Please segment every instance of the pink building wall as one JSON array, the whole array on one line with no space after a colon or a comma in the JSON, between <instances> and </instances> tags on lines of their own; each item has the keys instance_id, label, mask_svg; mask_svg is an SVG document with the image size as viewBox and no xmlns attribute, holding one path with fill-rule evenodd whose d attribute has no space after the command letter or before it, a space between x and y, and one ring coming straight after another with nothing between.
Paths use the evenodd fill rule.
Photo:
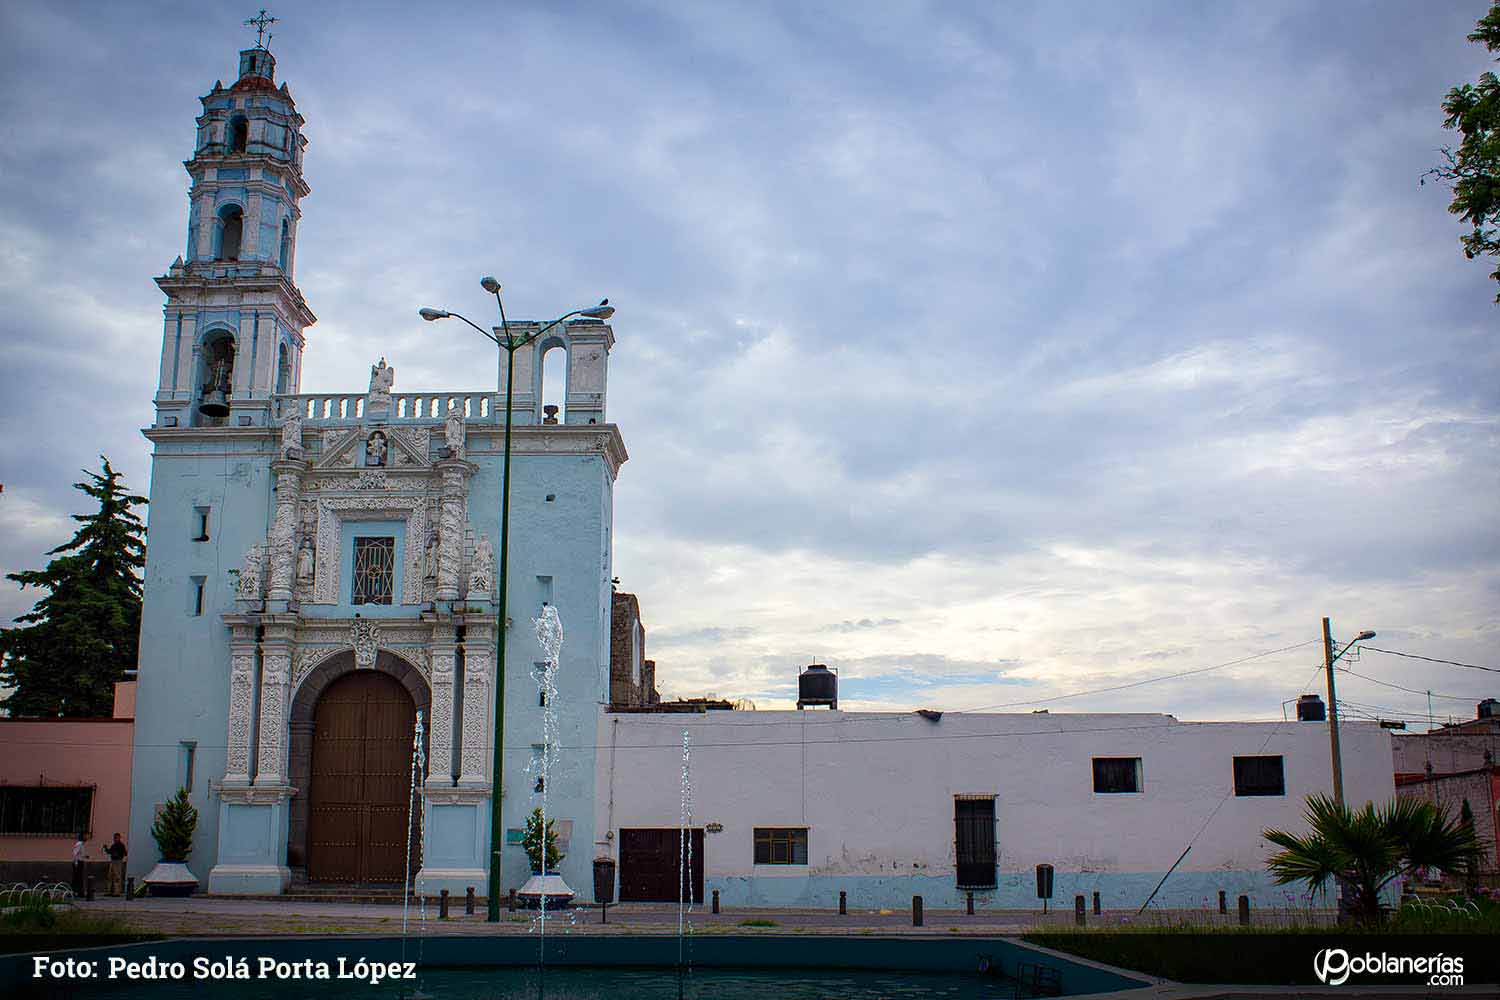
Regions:
<instances>
[{"instance_id":1,"label":"pink building wall","mask_svg":"<svg viewBox=\"0 0 1500 1000\"><path fill-rule=\"evenodd\" d=\"M94 786L91 827L88 833L88 860L103 860L103 848L117 831L128 835L129 825L135 690L135 681L116 683L113 719L0 719L0 784L15 785ZM0 861L70 861L75 833L48 837L0 835ZM151 845L140 845L149 853Z\"/></svg>"}]
</instances>

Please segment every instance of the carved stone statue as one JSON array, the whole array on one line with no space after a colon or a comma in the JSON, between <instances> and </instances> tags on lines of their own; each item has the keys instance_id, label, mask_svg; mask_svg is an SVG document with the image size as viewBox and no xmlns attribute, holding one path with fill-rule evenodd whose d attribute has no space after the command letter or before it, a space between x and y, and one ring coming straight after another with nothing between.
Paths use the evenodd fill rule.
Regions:
<instances>
[{"instance_id":1,"label":"carved stone statue","mask_svg":"<svg viewBox=\"0 0 1500 1000\"><path fill-rule=\"evenodd\" d=\"M471 594L490 593L494 585L494 554L490 543L485 535L481 535L475 546L469 582L469 590Z\"/></svg>"},{"instance_id":2,"label":"carved stone statue","mask_svg":"<svg viewBox=\"0 0 1500 1000\"><path fill-rule=\"evenodd\" d=\"M463 458L465 453L465 429L464 422L460 409L456 406L449 410L445 421L444 430L445 444L450 450L450 456L454 458Z\"/></svg>"},{"instance_id":3,"label":"carved stone statue","mask_svg":"<svg viewBox=\"0 0 1500 1000\"><path fill-rule=\"evenodd\" d=\"M423 557L424 579L435 580L438 574L439 548L438 534L433 532L428 535Z\"/></svg>"},{"instance_id":4,"label":"carved stone statue","mask_svg":"<svg viewBox=\"0 0 1500 1000\"><path fill-rule=\"evenodd\" d=\"M299 409L293 408L282 422L280 426L280 452L282 458L289 458L293 449L302 449L302 430L303 416Z\"/></svg>"},{"instance_id":5,"label":"carved stone statue","mask_svg":"<svg viewBox=\"0 0 1500 1000\"><path fill-rule=\"evenodd\" d=\"M237 598L244 600L258 600L261 596L261 579L263 560L262 546L253 544L246 553L237 584Z\"/></svg>"},{"instance_id":6,"label":"carved stone statue","mask_svg":"<svg viewBox=\"0 0 1500 1000\"><path fill-rule=\"evenodd\" d=\"M369 396L372 400L378 397L388 398L393 386L395 371L394 367L388 367L386 361L382 356L377 365L372 365L369 389Z\"/></svg>"},{"instance_id":7,"label":"carved stone statue","mask_svg":"<svg viewBox=\"0 0 1500 1000\"><path fill-rule=\"evenodd\" d=\"M310 587L313 581L314 572L315 556L311 538L305 537L298 552L296 578L299 587L304 586Z\"/></svg>"},{"instance_id":8,"label":"carved stone statue","mask_svg":"<svg viewBox=\"0 0 1500 1000\"><path fill-rule=\"evenodd\" d=\"M385 466L388 448L384 432L376 431L369 436L366 447L365 462L366 467L376 467Z\"/></svg>"}]
</instances>

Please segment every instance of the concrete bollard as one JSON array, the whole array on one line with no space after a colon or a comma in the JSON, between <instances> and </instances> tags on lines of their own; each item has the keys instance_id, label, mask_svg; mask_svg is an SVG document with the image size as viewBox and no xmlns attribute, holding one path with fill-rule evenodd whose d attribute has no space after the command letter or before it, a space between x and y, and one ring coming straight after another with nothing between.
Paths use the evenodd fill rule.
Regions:
<instances>
[{"instance_id":1,"label":"concrete bollard","mask_svg":"<svg viewBox=\"0 0 1500 1000\"><path fill-rule=\"evenodd\" d=\"M847 915L847 895L846 891L842 890L839 893L839 900L838 911L839 915Z\"/></svg>"},{"instance_id":2,"label":"concrete bollard","mask_svg":"<svg viewBox=\"0 0 1500 1000\"><path fill-rule=\"evenodd\" d=\"M1096 890L1092 894L1092 901L1093 913L1096 915L1101 915L1102 911L1101 904L1101 899L1100 892Z\"/></svg>"},{"instance_id":3,"label":"concrete bollard","mask_svg":"<svg viewBox=\"0 0 1500 1000\"><path fill-rule=\"evenodd\" d=\"M1227 914L1227 896L1226 891L1222 889L1218 891L1218 912L1222 915Z\"/></svg>"},{"instance_id":4,"label":"concrete bollard","mask_svg":"<svg viewBox=\"0 0 1500 1000\"><path fill-rule=\"evenodd\" d=\"M125 888L125 900L128 901L135 895L135 878L132 876L126 879Z\"/></svg>"},{"instance_id":5,"label":"concrete bollard","mask_svg":"<svg viewBox=\"0 0 1500 1000\"><path fill-rule=\"evenodd\" d=\"M449 919L450 891L446 888L440 889L439 908L439 919L444 920Z\"/></svg>"},{"instance_id":6,"label":"concrete bollard","mask_svg":"<svg viewBox=\"0 0 1500 1000\"><path fill-rule=\"evenodd\" d=\"M914 895L912 899L912 912L913 926L923 926L923 898L919 895Z\"/></svg>"},{"instance_id":7,"label":"concrete bollard","mask_svg":"<svg viewBox=\"0 0 1500 1000\"><path fill-rule=\"evenodd\" d=\"M1250 903L1248 895L1240 895L1238 899L1238 921L1241 926L1248 926L1250 923Z\"/></svg>"},{"instance_id":8,"label":"concrete bollard","mask_svg":"<svg viewBox=\"0 0 1500 1000\"><path fill-rule=\"evenodd\" d=\"M1079 926L1084 926L1086 922L1086 901L1084 895L1080 894L1075 896L1075 906L1074 910L1075 920L1075 924Z\"/></svg>"},{"instance_id":9,"label":"concrete bollard","mask_svg":"<svg viewBox=\"0 0 1500 1000\"><path fill-rule=\"evenodd\" d=\"M471 916L475 914L476 898L475 887L471 886L466 888L465 907L465 911L466 915Z\"/></svg>"},{"instance_id":10,"label":"concrete bollard","mask_svg":"<svg viewBox=\"0 0 1500 1000\"><path fill-rule=\"evenodd\" d=\"M717 888L712 891L712 914L718 914L721 912L720 903L720 892Z\"/></svg>"},{"instance_id":11,"label":"concrete bollard","mask_svg":"<svg viewBox=\"0 0 1500 1000\"><path fill-rule=\"evenodd\" d=\"M516 909L516 902L517 890L514 888L510 888L508 896L508 910L513 913Z\"/></svg>"},{"instance_id":12,"label":"concrete bollard","mask_svg":"<svg viewBox=\"0 0 1500 1000\"><path fill-rule=\"evenodd\" d=\"M971 916L974 915L974 896L972 891L968 891L966 894L966 913Z\"/></svg>"}]
</instances>

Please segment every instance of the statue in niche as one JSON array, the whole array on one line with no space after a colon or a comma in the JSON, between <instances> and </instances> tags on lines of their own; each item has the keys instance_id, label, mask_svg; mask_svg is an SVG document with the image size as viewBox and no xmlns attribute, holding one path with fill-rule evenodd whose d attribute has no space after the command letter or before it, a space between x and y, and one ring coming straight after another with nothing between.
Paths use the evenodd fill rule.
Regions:
<instances>
[{"instance_id":1,"label":"statue in niche","mask_svg":"<svg viewBox=\"0 0 1500 1000\"><path fill-rule=\"evenodd\" d=\"M299 550L297 559L296 578L299 587L310 587L313 583L315 560L315 554L311 538L304 537Z\"/></svg>"},{"instance_id":2,"label":"statue in niche","mask_svg":"<svg viewBox=\"0 0 1500 1000\"><path fill-rule=\"evenodd\" d=\"M485 535L481 535L475 546L469 582L469 592L474 593L491 593L494 581L494 554L490 543Z\"/></svg>"},{"instance_id":3,"label":"statue in niche","mask_svg":"<svg viewBox=\"0 0 1500 1000\"><path fill-rule=\"evenodd\" d=\"M375 431L368 437L365 454L365 466L370 467L383 467L386 463L388 447L385 435L382 431Z\"/></svg>"},{"instance_id":4,"label":"statue in niche","mask_svg":"<svg viewBox=\"0 0 1500 1000\"><path fill-rule=\"evenodd\" d=\"M258 600L261 595L262 550L260 545L252 545L246 554L239 576L237 587L237 598L244 600Z\"/></svg>"},{"instance_id":5,"label":"statue in niche","mask_svg":"<svg viewBox=\"0 0 1500 1000\"><path fill-rule=\"evenodd\" d=\"M377 365L372 365L368 396L368 401L372 405L382 401L388 405L391 391L393 387L395 368L387 366L385 358L381 357Z\"/></svg>"},{"instance_id":6,"label":"statue in niche","mask_svg":"<svg viewBox=\"0 0 1500 1000\"><path fill-rule=\"evenodd\" d=\"M302 446L302 430L303 418L301 412L294 407L282 422L280 426L280 452L282 458L291 458L293 450L300 450Z\"/></svg>"},{"instance_id":7,"label":"statue in niche","mask_svg":"<svg viewBox=\"0 0 1500 1000\"><path fill-rule=\"evenodd\" d=\"M424 579L431 580L436 580L438 574L439 544L437 532L429 533L424 551Z\"/></svg>"},{"instance_id":8,"label":"statue in niche","mask_svg":"<svg viewBox=\"0 0 1500 1000\"><path fill-rule=\"evenodd\" d=\"M465 453L465 431L463 418L459 407L455 406L449 409L445 422L444 429L445 444L449 450L449 456L453 458L463 458Z\"/></svg>"}]
</instances>

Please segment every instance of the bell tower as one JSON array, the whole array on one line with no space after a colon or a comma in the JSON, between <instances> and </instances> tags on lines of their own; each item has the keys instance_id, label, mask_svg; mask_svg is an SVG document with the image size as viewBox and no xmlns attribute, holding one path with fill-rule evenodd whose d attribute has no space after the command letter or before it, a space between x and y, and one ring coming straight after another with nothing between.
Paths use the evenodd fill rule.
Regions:
<instances>
[{"instance_id":1,"label":"bell tower","mask_svg":"<svg viewBox=\"0 0 1500 1000\"><path fill-rule=\"evenodd\" d=\"M239 54L238 79L227 89L219 80L202 100L193 155L184 165L191 179L186 250L156 282L167 297L158 391L156 395L157 427L266 426L273 420L273 395L298 392L305 328L316 322L294 280L300 201L310 190L302 176L304 120L297 112L288 86L275 83L275 57L259 42Z\"/></svg>"}]
</instances>

